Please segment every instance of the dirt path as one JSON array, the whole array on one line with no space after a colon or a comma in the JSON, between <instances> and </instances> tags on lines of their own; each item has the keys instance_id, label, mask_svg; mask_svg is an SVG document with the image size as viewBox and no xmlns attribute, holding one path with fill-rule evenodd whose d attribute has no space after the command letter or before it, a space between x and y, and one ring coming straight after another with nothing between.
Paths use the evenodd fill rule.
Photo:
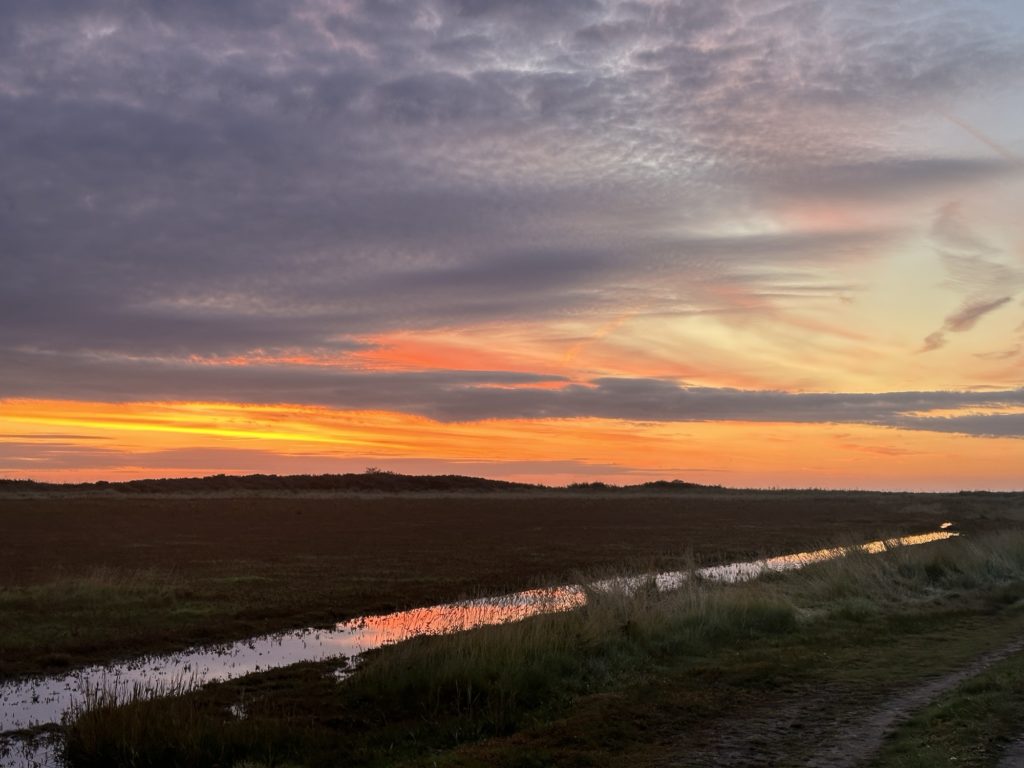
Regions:
<instances>
[{"instance_id":1,"label":"dirt path","mask_svg":"<svg viewBox=\"0 0 1024 768\"><path fill-rule=\"evenodd\" d=\"M1004 754L998 765L998 768L1024 768L1024 736L1012 744Z\"/></svg>"},{"instance_id":2,"label":"dirt path","mask_svg":"<svg viewBox=\"0 0 1024 768\"><path fill-rule=\"evenodd\" d=\"M877 693L837 686L780 691L774 699L758 710L722 724L711 733L676 745L672 756L655 764L661 766L728 766L732 768L756 768L771 766L801 766L805 768L853 768L864 763L879 750L886 736L914 713L954 688L1011 655L1024 650L1024 638L1020 638L999 649L985 654L955 672L932 678L880 701ZM1005 756L999 768L1024 768L1024 742L1022 738Z\"/></svg>"},{"instance_id":3,"label":"dirt path","mask_svg":"<svg viewBox=\"0 0 1024 768\"><path fill-rule=\"evenodd\" d=\"M981 656L959 670L930 680L909 690L882 704L877 710L865 717L863 712L853 712L845 722L845 736L831 743L805 763L810 768L851 768L859 764L878 751L885 736L916 711L922 708L967 680L980 674L996 663L1024 649L1024 638L1019 638L1004 647Z\"/></svg>"}]
</instances>

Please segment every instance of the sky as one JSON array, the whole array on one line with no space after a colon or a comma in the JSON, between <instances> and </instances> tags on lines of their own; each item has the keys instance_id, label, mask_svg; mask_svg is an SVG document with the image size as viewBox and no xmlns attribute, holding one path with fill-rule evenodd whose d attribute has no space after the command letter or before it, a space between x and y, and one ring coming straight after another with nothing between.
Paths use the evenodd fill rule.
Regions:
<instances>
[{"instance_id":1,"label":"sky","mask_svg":"<svg viewBox=\"0 0 1024 768\"><path fill-rule=\"evenodd\" d=\"M1024 489L1024 4L1015 0L359 0L4 0L0 16L0 477L66 481L260 472L321 473L381 468L412 473L455 473L558 484L582 481L629 483L665 477L732 486L909 489Z\"/></svg>"}]
</instances>

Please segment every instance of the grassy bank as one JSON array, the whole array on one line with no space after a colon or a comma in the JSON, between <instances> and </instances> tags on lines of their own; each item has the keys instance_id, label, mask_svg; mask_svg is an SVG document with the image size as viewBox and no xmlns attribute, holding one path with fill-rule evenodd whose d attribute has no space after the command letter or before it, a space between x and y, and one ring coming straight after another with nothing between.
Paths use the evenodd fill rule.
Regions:
<instances>
[{"instance_id":1,"label":"grassy bank","mask_svg":"<svg viewBox=\"0 0 1024 768\"><path fill-rule=\"evenodd\" d=\"M734 559L805 549L846 535L866 538L932 529L947 516L974 531L1023 514L1024 495L937 495L795 492L762 493L706 490L648 494L552 493L359 496L353 495L144 496L38 494L0 499L0 678L74 667L115 657L172 650L192 644L233 640L270 631L330 623L343 618L564 581L576 573L638 565L671 570L684 564L686 552L699 560Z\"/></svg>"},{"instance_id":2,"label":"grassy bank","mask_svg":"<svg viewBox=\"0 0 1024 768\"><path fill-rule=\"evenodd\" d=\"M740 742L726 724L769 722L787 707L818 699L800 730L763 726L768 749L795 756L812 748L843 707L869 707L888 692L924 676L952 668L1024 630L1024 533L1008 532L1001 535L949 541L875 556L854 552L844 559L731 587L693 579L675 593L590 589L588 605L579 611L450 636L417 639L375 653L342 685L336 685L333 664L303 665L157 701L136 701L119 707L99 700L80 714L68 728L68 754L72 765L228 765L251 761L269 765L369 765L418 764L498 766L656 764L670 751L699 756L709 733Z\"/></svg>"},{"instance_id":3,"label":"grassy bank","mask_svg":"<svg viewBox=\"0 0 1024 768\"><path fill-rule=\"evenodd\" d=\"M872 764L872 768L929 768L936 765L953 763L974 768L996 765L1008 745L1014 740L1024 737L1024 654L1018 653L958 686L955 690L919 712L893 734Z\"/></svg>"}]
</instances>

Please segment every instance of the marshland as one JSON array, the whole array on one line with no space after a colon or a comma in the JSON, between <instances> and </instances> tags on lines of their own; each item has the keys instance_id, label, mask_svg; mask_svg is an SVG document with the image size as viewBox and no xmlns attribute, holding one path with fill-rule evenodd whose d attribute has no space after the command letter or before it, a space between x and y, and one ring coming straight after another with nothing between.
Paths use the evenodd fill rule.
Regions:
<instances>
[{"instance_id":1,"label":"marshland","mask_svg":"<svg viewBox=\"0 0 1024 768\"><path fill-rule=\"evenodd\" d=\"M451 491L423 481L417 489L247 488L44 487L8 484L0 499L5 567L0 595L0 670L7 685L76 678L93 669L137 669L84 683L57 723L20 723L7 740L6 765L29 765L33 759L66 766L597 765L932 765L941 753L968 765L995 765L1024 731L1024 662L1024 496L1017 494L898 494L801 491L747 491L673 484L612 488L483 487ZM769 571L740 584L709 577L709 566L814 550L836 546L843 551L794 571ZM524 589L538 608L469 620L456 617L467 599L509 609ZM193 654L230 658L231 647L250 648L257 664L201 674ZM941 531L941 539L900 547L899 537ZM157 676L146 672L173 655L189 660ZM332 632L381 642L332 646ZM577 589L571 601L543 589L566 584ZM290 643L306 653L273 661ZM666 589L653 575L683 574ZM865 552L864 541L888 542Z\"/></svg>"}]
</instances>

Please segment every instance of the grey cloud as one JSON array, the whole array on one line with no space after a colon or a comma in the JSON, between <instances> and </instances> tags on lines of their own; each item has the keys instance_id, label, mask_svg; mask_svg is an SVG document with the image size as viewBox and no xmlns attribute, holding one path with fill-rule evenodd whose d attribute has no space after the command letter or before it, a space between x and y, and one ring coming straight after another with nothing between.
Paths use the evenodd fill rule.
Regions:
<instances>
[{"instance_id":1,"label":"grey cloud","mask_svg":"<svg viewBox=\"0 0 1024 768\"><path fill-rule=\"evenodd\" d=\"M686 311L723 311L704 291L711 281L746 280L766 295L775 289L765 265L799 260L824 269L837 258L861 258L893 233L861 232L711 238L687 232L705 231L718 204L743 217L749 199L868 197L997 178L1013 171L1003 159L885 156L875 149L872 131L880 116L895 123L982 80L995 86L1020 79L1020 41L990 13L953 4L859 4L700 0L677 4L575 0L422 0L418 2L122 2L118 0L13 0L0 6L0 333L0 352L91 350L107 361L129 356L215 355L293 347L349 349L338 337L484 321L540 320L615 311L625 296L658 295L666 285ZM849 117L845 129L799 117L817 105ZM951 258L975 258L950 240Z\"/></svg>"},{"instance_id":2,"label":"grey cloud","mask_svg":"<svg viewBox=\"0 0 1024 768\"><path fill-rule=\"evenodd\" d=\"M947 342L946 334L952 332L960 333L970 331L982 317L1011 302L1014 296L1004 294L1024 284L1024 271L999 262L1000 250L975 233L966 220L959 204L951 203L938 209L932 228L932 237L939 249L939 254L950 276L950 286L968 295L961 308L946 317L941 328L926 337L921 351L927 352L942 348Z\"/></svg>"},{"instance_id":3,"label":"grey cloud","mask_svg":"<svg viewBox=\"0 0 1024 768\"><path fill-rule=\"evenodd\" d=\"M841 254L877 247L891 240L900 233L886 230L861 230L839 231L801 233L787 232L782 233L708 237L680 237L670 241L680 254L698 256L722 256L741 260L745 258L770 257L774 263L804 259L827 260Z\"/></svg>"},{"instance_id":4,"label":"grey cloud","mask_svg":"<svg viewBox=\"0 0 1024 768\"><path fill-rule=\"evenodd\" d=\"M508 316L539 318L579 313L595 305L617 300L604 286L633 287L655 302L661 286L674 285L674 304L681 298L713 311L720 309L701 294L703 286L769 258L779 262L835 261L869 251L888 241L894 233L872 231L709 237L666 236L657 234L613 235L582 248L560 221L586 207L611 205L567 190L560 196L540 192L529 201L511 194L472 195L466 190L427 190L335 196L331 216L317 219L285 200L263 211L240 232L225 231L230 221L211 220L201 234L222 249L221 258L207 259L208 245L197 238L164 235L168 217L186 216L162 205L126 223L143 238L147 260L118 240L108 223L82 211L76 214L80 233L97 253L83 262L51 241L52 227L40 227L27 234L50 252L36 260L11 262L0 295L0 347L98 351L139 355L226 354L302 346L347 350L359 345L336 338L404 327L441 326ZM509 248L488 241L497 233L510 243L528 238L515 230L527 223L547 246ZM616 211L626 230L646 230L629 222L633 214ZM340 254L333 251L338 240L348 241ZM198 209L194 214L201 222L207 215ZM757 280L748 268L745 281ZM306 227L296 233L288 224Z\"/></svg>"},{"instance_id":5,"label":"grey cloud","mask_svg":"<svg viewBox=\"0 0 1024 768\"><path fill-rule=\"evenodd\" d=\"M936 331L927 335L924 340L923 345L920 351L925 352L933 351L944 347L947 343L947 339L945 333L941 331Z\"/></svg>"},{"instance_id":6,"label":"grey cloud","mask_svg":"<svg viewBox=\"0 0 1024 768\"><path fill-rule=\"evenodd\" d=\"M144 15L165 23L240 29L263 29L281 24L290 17L285 6L272 0L226 0L212 4L197 0L177 0L173 3L162 0L139 0L130 4L116 0L9 0L4 7L4 15L13 23L35 23L61 21L86 17L97 17L103 19L133 19Z\"/></svg>"},{"instance_id":7,"label":"grey cloud","mask_svg":"<svg viewBox=\"0 0 1024 768\"><path fill-rule=\"evenodd\" d=\"M1012 297L1006 296L994 300L968 303L959 310L948 317L944 327L951 332L962 332L972 329L981 317L995 310L1011 301Z\"/></svg>"},{"instance_id":8,"label":"grey cloud","mask_svg":"<svg viewBox=\"0 0 1024 768\"><path fill-rule=\"evenodd\" d=\"M864 162L811 164L797 162L780 171L769 174L759 170L749 177L750 182L775 194L813 199L817 195L824 195L830 199L855 200L904 197L911 193L925 191L934 192L952 189L964 184L1007 177L1021 173L1020 166L1005 159L924 157L915 158L895 157Z\"/></svg>"},{"instance_id":9,"label":"grey cloud","mask_svg":"<svg viewBox=\"0 0 1024 768\"><path fill-rule=\"evenodd\" d=\"M573 385L560 390L508 390L497 393L481 391L464 393L458 404L442 406L432 415L457 420L470 417L486 418L485 414L510 418L571 418L585 416L642 421L712 421L717 420L894 424L907 425L913 421L906 413L932 409L1024 403L1024 390L979 393L963 392L904 392L857 394L841 393L792 393L678 386L673 382L661 379L596 379L587 385ZM480 402L480 411L474 412L474 404Z\"/></svg>"},{"instance_id":10,"label":"grey cloud","mask_svg":"<svg viewBox=\"0 0 1024 768\"><path fill-rule=\"evenodd\" d=\"M985 12L943 2L936 13L936 3L910 2L895 6L878 3L860 4L799 0L777 6L767 13L752 17L749 25L766 29L766 36L784 43L778 31L798 34L800 45L789 45L793 73L798 75L800 86L791 92L797 100L837 104L876 104L880 101L894 104L901 99L921 100L975 83L978 73L1020 65L1021 53L1008 39L1002 39ZM780 70L768 70L777 77ZM749 3L753 8L764 3Z\"/></svg>"},{"instance_id":11,"label":"grey cloud","mask_svg":"<svg viewBox=\"0 0 1024 768\"><path fill-rule=\"evenodd\" d=\"M982 353L976 353L975 356L981 359L992 360L1005 360L1019 355L1022 349L1021 345L1017 344L1007 349L991 351Z\"/></svg>"},{"instance_id":12,"label":"grey cloud","mask_svg":"<svg viewBox=\"0 0 1024 768\"><path fill-rule=\"evenodd\" d=\"M429 296L433 289L447 295L454 291L469 296L487 295L488 302L511 293L537 296L538 291L544 294L559 294L568 288L581 287L592 281L599 282L610 271L620 271L619 267L603 248L593 251L578 251L564 250L508 252L490 260L448 267L440 266L426 270L415 270L405 273L394 273L382 278L373 288L379 294L405 287L415 290L417 297Z\"/></svg>"},{"instance_id":13,"label":"grey cloud","mask_svg":"<svg viewBox=\"0 0 1024 768\"><path fill-rule=\"evenodd\" d=\"M598 0L566 0L554 3L543 0L445 0L445 4L454 9L458 15L473 18L484 17L513 18L534 23L552 23L564 18L597 11L602 7Z\"/></svg>"},{"instance_id":14,"label":"grey cloud","mask_svg":"<svg viewBox=\"0 0 1024 768\"><path fill-rule=\"evenodd\" d=\"M948 203L940 208L937 212L931 229L932 237L942 246L952 249L971 252L980 255L994 255L999 251L973 231L965 220L959 203Z\"/></svg>"},{"instance_id":15,"label":"grey cloud","mask_svg":"<svg viewBox=\"0 0 1024 768\"><path fill-rule=\"evenodd\" d=\"M1024 271L989 258L982 252L975 253L963 252L958 253L940 250L939 255L949 277L949 285L961 291L977 296L986 296L1014 288L1024 283Z\"/></svg>"},{"instance_id":16,"label":"grey cloud","mask_svg":"<svg viewBox=\"0 0 1024 768\"><path fill-rule=\"evenodd\" d=\"M927 410L1018 407L1024 405L1024 389L978 392L794 393L683 386L665 379L601 378L553 389L528 386L532 384L564 381L558 377L496 371L362 372L336 368L280 365L216 366L161 362L23 355L8 355L0 385L0 397L64 397L70 394L77 398L110 401L185 399L257 403L280 402L320 405L344 409L381 409L413 413L444 422L464 422L490 419L599 418L663 422L712 421L720 420L819 423L858 423L936 431L959 431L966 434L1024 436L1020 418L1000 415L978 421L973 416L942 419L927 417Z\"/></svg>"},{"instance_id":17,"label":"grey cloud","mask_svg":"<svg viewBox=\"0 0 1024 768\"><path fill-rule=\"evenodd\" d=\"M618 21L606 21L590 25L577 30L574 35L575 41L586 46L596 46L605 47L611 45L615 45L633 40L643 32L643 26L640 22L633 20L622 20Z\"/></svg>"},{"instance_id":18,"label":"grey cloud","mask_svg":"<svg viewBox=\"0 0 1024 768\"><path fill-rule=\"evenodd\" d=\"M443 57L464 61L470 63L482 54L490 52L494 49L494 42L484 34L463 34L433 43L429 48L432 52Z\"/></svg>"},{"instance_id":19,"label":"grey cloud","mask_svg":"<svg viewBox=\"0 0 1024 768\"><path fill-rule=\"evenodd\" d=\"M944 432L986 437L1008 437L1019 438L1024 437L1024 413L1007 413L1005 414L979 414L950 417L927 417L894 419L892 426L922 431Z\"/></svg>"},{"instance_id":20,"label":"grey cloud","mask_svg":"<svg viewBox=\"0 0 1024 768\"><path fill-rule=\"evenodd\" d=\"M959 203L950 203L941 207L936 213L931 234L953 286L973 296L990 297L993 292L1000 293L1024 283L1024 270L1000 262L1001 251L976 232L969 223Z\"/></svg>"},{"instance_id":21,"label":"grey cloud","mask_svg":"<svg viewBox=\"0 0 1024 768\"><path fill-rule=\"evenodd\" d=\"M490 83L445 72L436 72L424 75L415 75L385 83L377 88L375 98L377 108L381 114L404 123L442 123L472 119L481 120L497 120L509 114L516 107L517 101L494 83Z\"/></svg>"},{"instance_id":22,"label":"grey cloud","mask_svg":"<svg viewBox=\"0 0 1024 768\"><path fill-rule=\"evenodd\" d=\"M928 335L925 339L922 351L926 352L935 350L945 346L947 342L946 333L951 332L961 333L971 330L980 318L1010 302L1013 297L1006 296L992 300L983 300L967 302L958 310L946 318L941 329Z\"/></svg>"},{"instance_id":23,"label":"grey cloud","mask_svg":"<svg viewBox=\"0 0 1024 768\"><path fill-rule=\"evenodd\" d=\"M263 364L242 366L188 363L180 360L145 360L87 355L60 355L35 352L7 352L3 358L3 373L0 377L0 397L31 397L92 399L125 402L142 400L211 399L219 401L262 402L290 402L363 408L377 406L422 413L431 409L431 397L443 392L454 398L474 387L484 389L497 385L513 385L560 381L561 377L502 371L447 371L414 373L362 372L325 366L302 366Z\"/></svg>"}]
</instances>

